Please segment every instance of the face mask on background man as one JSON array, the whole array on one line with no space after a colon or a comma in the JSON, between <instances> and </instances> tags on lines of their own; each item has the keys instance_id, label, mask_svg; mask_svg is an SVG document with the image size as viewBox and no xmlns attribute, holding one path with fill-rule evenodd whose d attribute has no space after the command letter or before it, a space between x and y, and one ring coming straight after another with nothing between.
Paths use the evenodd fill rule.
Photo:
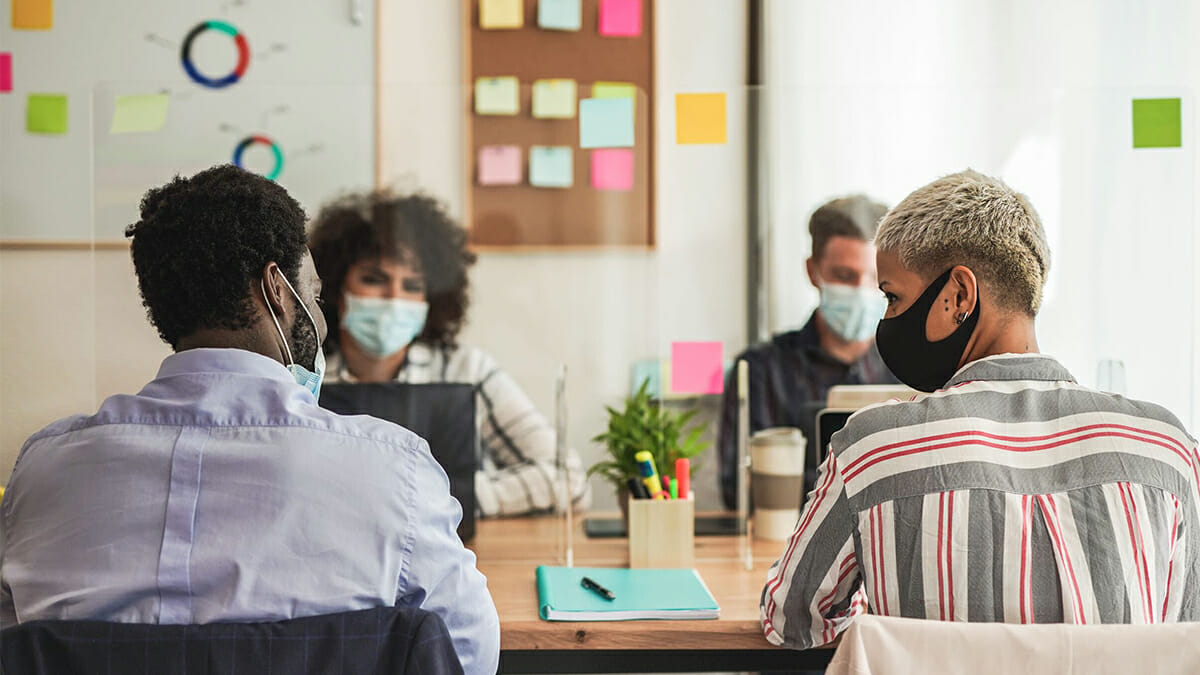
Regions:
<instances>
[{"instance_id":1,"label":"face mask on background man","mask_svg":"<svg viewBox=\"0 0 1200 675\"><path fill-rule=\"evenodd\" d=\"M876 326L886 311L886 301L883 296L877 289L836 283L821 283L820 288L820 312L826 324L843 340L850 342L856 342L868 339L876 333Z\"/></svg>"}]
</instances>

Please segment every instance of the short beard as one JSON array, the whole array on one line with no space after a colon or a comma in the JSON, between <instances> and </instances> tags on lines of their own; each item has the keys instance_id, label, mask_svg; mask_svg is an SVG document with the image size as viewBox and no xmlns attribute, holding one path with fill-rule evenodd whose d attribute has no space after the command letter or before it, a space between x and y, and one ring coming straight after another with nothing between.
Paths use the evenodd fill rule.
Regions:
<instances>
[{"instance_id":1,"label":"short beard","mask_svg":"<svg viewBox=\"0 0 1200 675\"><path fill-rule=\"evenodd\" d=\"M310 371L314 370L317 351L320 347L317 336L315 327L310 320L298 300L293 299L296 306L296 318L291 329L292 355L294 362Z\"/></svg>"}]
</instances>

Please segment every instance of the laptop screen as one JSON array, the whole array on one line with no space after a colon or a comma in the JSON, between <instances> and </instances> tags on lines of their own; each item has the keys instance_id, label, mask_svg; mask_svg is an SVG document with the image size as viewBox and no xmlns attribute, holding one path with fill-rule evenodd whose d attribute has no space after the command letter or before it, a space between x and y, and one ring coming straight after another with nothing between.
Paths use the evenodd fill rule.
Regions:
<instances>
[{"instance_id":1,"label":"laptop screen","mask_svg":"<svg viewBox=\"0 0 1200 675\"><path fill-rule=\"evenodd\" d=\"M475 474L479 465L478 435L476 425L475 394L473 385L460 383L409 384L402 383L329 383L322 386L319 405L339 414L365 414L392 422L409 429L428 442L432 455L445 471L449 479L451 493L462 505L463 517L457 532L465 543L472 538L475 530Z\"/></svg>"}]
</instances>

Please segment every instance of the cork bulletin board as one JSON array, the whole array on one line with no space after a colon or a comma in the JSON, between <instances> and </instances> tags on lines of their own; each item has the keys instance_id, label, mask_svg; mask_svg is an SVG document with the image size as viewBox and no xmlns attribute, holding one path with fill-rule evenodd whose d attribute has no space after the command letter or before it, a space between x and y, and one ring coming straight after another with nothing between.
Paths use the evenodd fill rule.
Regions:
<instances>
[{"instance_id":1,"label":"cork bulletin board","mask_svg":"<svg viewBox=\"0 0 1200 675\"><path fill-rule=\"evenodd\" d=\"M607 0L579 0L578 30L552 30L539 26L539 0L501 0L485 10L486 0L463 0L466 31L464 67L470 95L466 107L467 222L475 248L505 250L556 250L654 246L654 87L653 0L640 0L640 33L621 37L601 34L601 13L615 6L601 7ZM580 102L593 96L593 83L627 83L637 88L633 101L633 145L616 151L632 155L632 177L625 173L613 183L596 164L605 162L604 148L581 148ZM482 78L517 78L520 105L515 114L478 114L476 82ZM535 80L574 80L576 89L573 109L556 118L534 117ZM570 176L552 186L538 186L531 160L536 146L559 146L560 176ZM481 28L481 13L505 6L520 28L490 29ZM508 169L498 180L486 153L502 152ZM516 147L520 154L520 170L517 176ZM628 11L630 0L616 0ZM570 159L560 148L570 147Z\"/></svg>"}]
</instances>

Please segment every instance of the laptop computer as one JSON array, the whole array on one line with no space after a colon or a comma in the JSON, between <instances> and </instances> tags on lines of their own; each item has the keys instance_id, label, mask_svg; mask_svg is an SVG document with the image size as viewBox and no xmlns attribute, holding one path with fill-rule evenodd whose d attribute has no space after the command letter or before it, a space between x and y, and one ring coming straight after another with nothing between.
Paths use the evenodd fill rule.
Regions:
<instances>
[{"instance_id":1,"label":"laptop computer","mask_svg":"<svg viewBox=\"0 0 1200 675\"><path fill-rule=\"evenodd\" d=\"M465 543L474 536L476 511L475 476L479 466L479 449L474 386L461 383L407 384L403 383L329 383L323 385L319 402L322 407L341 414L366 414L398 424L427 440L433 456L446 472L450 483L450 492L462 506L463 516L457 532Z\"/></svg>"}]
</instances>

